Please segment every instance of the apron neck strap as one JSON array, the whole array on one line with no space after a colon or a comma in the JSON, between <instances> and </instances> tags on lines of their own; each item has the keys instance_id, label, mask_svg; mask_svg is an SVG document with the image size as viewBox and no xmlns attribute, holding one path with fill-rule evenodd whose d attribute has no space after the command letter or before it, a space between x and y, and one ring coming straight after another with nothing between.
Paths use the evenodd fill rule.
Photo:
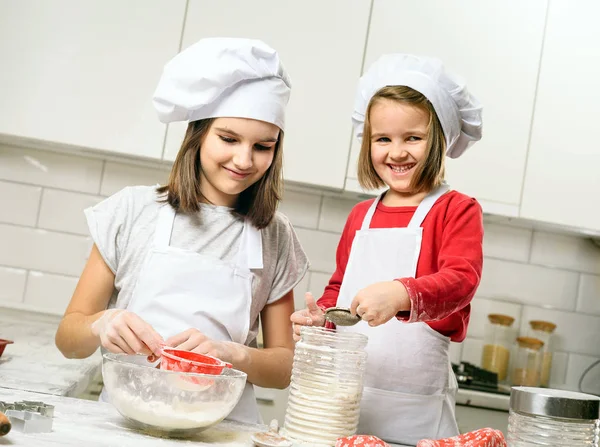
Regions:
<instances>
[{"instance_id":1,"label":"apron neck strap","mask_svg":"<svg viewBox=\"0 0 600 447\"><path fill-rule=\"evenodd\" d=\"M438 199L450 189L449 185L447 183L443 182L439 187L431 191L423 200L418 206L409 223L407 228L419 228L430 210Z\"/></svg>"},{"instance_id":2,"label":"apron neck strap","mask_svg":"<svg viewBox=\"0 0 600 447\"><path fill-rule=\"evenodd\" d=\"M154 247L158 249L163 250L169 247L175 215L175 210L167 203L162 206L159 211L157 224L154 236Z\"/></svg>"},{"instance_id":3,"label":"apron neck strap","mask_svg":"<svg viewBox=\"0 0 600 447\"><path fill-rule=\"evenodd\" d=\"M408 228L416 228L420 227L424 219L438 198L451 189L447 183L443 182L439 187L429 193L418 206L409 223ZM376 198L365 216L362 223L361 230L366 230L370 228L370 224L378 204L385 194L385 192Z\"/></svg>"},{"instance_id":4,"label":"apron neck strap","mask_svg":"<svg viewBox=\"0 0 600 447\"><path fill-rule=\"evenodd\" d=\"M240 243L240 248L238 254L237 265L249 269L263 269L262 232L252 225L248 219L244 219L244 226ZM158 219L154 237L154 247L160 250L164 250L169 247L176 213L174 209L169 204L165 204L159 209Z\"/></svg>"},{"instance_id":5,"label":"apron neck strap","mask_svg":"<svg viewBox=\"0 0 600 447\"><path fill-rule=\"evenodd\" d=\"M262 269L263 267L262 232L251 224L248 219L244 219L244 228L242 234L240 247L238 255L237 265L249 269Z\"/></svg>"}]
</instances>

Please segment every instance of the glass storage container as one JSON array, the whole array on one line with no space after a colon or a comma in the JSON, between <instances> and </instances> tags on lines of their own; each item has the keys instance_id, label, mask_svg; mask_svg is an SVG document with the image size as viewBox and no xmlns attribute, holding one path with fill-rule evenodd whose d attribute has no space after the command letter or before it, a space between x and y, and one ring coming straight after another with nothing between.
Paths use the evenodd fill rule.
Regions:
<instances>
[{"instance_id":1,"label":"glass storage container","mask_svg":"<svg viewBox=\"0 0 600 447\"><path fill-rule=\"evenodd\" d=\"M542 357L542 353L543 341L530 337L517 337L517 346L514 351L514 359L512 364L511 379L512 386L521 386L538 387L540 382L540 369Z\"/></svg>"},{"instance_id":2,"label":"glass storage container","mask_svg":"<svg viewBox=\"0 0 600 447\"><path fill-rule=\"evenodd\" d=\"M513 387L511 391L507 442L509 447L536 447L540 446L555 447L598 447L600 410L600 397L575 392L541 388L519 387Z\"/></svg>"},{"instance_id":3,"label":"glass storage container","mask_svg":"<svg viewBox=\"0 0 600 447\"><path fill-rule=\"evenodd\" d=\"M507 378L510 356L510 348L514 341L515 337L515 333L511 326L514 322L514 318L510 316L498 314L491 314L487 316L489 321L485 328L484 339L484 344L482 354L481 367L488 371L495 372L498 376L498 381L503 381Z\"/></svg>"},{"instance_id":4,"label":"glass storage container","mask_svg":"<svg viewBox=\"0 0 600 447\"><path fill-rule=\"evenodd\" d=\"M282 434L297 443L315 446L334 446L337 439L355 434L358 423L367 355L365 348L368 339L365 335L351 332L340 332L320 327L303 326L301 330L301 340L296 344L287 410Z\"/></svg>"},{"instance_id":5,"label":"glass storage container","mask_svg":"<svg viewBox=\"0 0 600 447\"><path fill-rule=\"evenodd\" d=\"M544 344L542 348L542 356L540 368L540 387L549 387L552 364L552 360L553 356L552 351L552 335L557 326L553 323L539 320L529 321L530 327L529 335L534 338L541 340Z\"/></svg>"}]
</instances>

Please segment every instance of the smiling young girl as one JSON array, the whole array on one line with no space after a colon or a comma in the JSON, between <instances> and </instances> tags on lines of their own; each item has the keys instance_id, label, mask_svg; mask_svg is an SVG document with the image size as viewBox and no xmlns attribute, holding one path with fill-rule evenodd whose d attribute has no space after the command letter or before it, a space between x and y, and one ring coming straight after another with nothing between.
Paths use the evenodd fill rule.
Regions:
<instances>
[{"instance_id":1,"label":"smiling young girl","mask_svg":"<svg viewBox=\"0 0 600 447\"><path fill-rule=\"evenodd\" d=\"M438 60L401 54L392 54L381 57L360 80L352 119L356 135L362 142L358 170L359 181L367 190L388 186L380 197L357 204L349 215L337 251L337 268L318 303L307 293L307 309L294 313L295 337L299 336L299 325L325 325L323 309L335 306L348 307L363 319L354 327L337 329L361 332L368 336L368 359L358 432L376 436L392 443L413 444L424 438L438 439L459 434L454 412L457 385L449 360L449 342L465 339L470 312L470 304L480 280L482 268L482 211L476 200L451 189L444 181L444 155L455 158L481 137L481 107L462 83L446 72Z\"/></svg>"},{"instance_id":2,"label":"smiling young girl","mask_svg":"<svg viewBox=\"0 0 600 447\"><path fill-rule=\"evenodd\" d=\"M256 39L204 39L183 51L166 65L153 101L162 122L189 121L188 128L166 186L128 187L85 212L95 244L56 335L56 344L66 357L84 358L100 347L114 353L158 355L164 345L218 357L248 374L248 383L239 404L228 418L251 423L260 421L252 386L285 388L289 384L294 349L289 318L293 311L293 288L307 271L308 261L288 220L276 210L281 194L283 131L291 83L275 51ZM260 316L265 349L255 349Z\"/></svg>"}]
</instances>

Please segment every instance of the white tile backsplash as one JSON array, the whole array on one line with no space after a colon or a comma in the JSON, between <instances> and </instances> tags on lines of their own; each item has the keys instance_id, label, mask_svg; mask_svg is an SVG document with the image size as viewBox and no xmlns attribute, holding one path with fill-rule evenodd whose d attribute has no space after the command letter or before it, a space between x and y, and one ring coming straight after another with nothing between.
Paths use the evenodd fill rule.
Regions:
<instances>
[{"instance_id":1,"label":"white tile backsplash","mask_svg":"<svg viewBox=\"0 0 600 447\"><path fill-rule=\"evenodd\" d=\"M8 302L21 303L23 300L27 277L27 271L23 269L4 267L0 267L0 304L10 304Z\"/></svg>"},{"instance_id":2,"label":"white tile backsplash","mask_svg":"<svg viewBox=\"0 0 600 447\"><path fill-rule=\"evenodd\" d=\"M119 191L127 186L146 185L164 184L168 181L169 167L150 168L131 164L112 162L106 162L106 164L102 178L102 182L100 194L104 196L109 196Z\"/></svg>"},{"instance_id":3,"label":"white tile backsplash","mask_svg":"<svg viewBox=\"0 0 600 447\"><path fill-rule=\"evenodd\" d=\"M598 255L599 249L590 239L561 234L557 234L535 231L533 239L531 258L531 262L542 265L573 270L595 274L600 274L600 256Z\"/></svg>"},{"instance_id":4,"label":"white tile backsplash","mask_svg":"<svg viewBox=\"0 0 600 447\"><path fill-rule=\"evenodd\" d=\"M310 260L311 266L311 271L326 272L332 272L336 269L335 260L335 255L340 237L338 234L305 229L297 228L296 231L303 248Z\"/></svg>"},{"instance_id":5,"label":"white tile backsplash","mask_svg":"<svg viewBox=\"0 0 600 447\"><path fill-rule=\"evenodd\" d=\"M570 354L566 375L565 385L569 389L578 390L580 380L587 368L600 359L600 357L594 357L575 354ZM581 384L583 392L600 395L600 364L592 368L585 376Z\"/></svg>"},{"instance_id":6,"label":"white tile backsplash","mask_svg":"<svg viewBox=\"0 0 600 447\"><path fill-rule=\"evenodd\" d=\"M91 247L90 239L85 237L32 228L0 224L0 265L19 268L38 270L53 273L78 276L83 268Z\"/></svg>"},{"instance_id":7,"label":"white tile backsplash","mask_svg":"<svg viewBox=\"0 0 600 447\"><path fill-rule=\"evenodd\" d=\"M534 320L540 320L549 321L554 323L558 326L553 334L552 343L556 351L573 353L577 353L585 355L600 356L600 316L594 316L556 310L544 309L528 306L524 306L521 322L521 333L525 334L529 327L529 321Z\"/></svg>"},{"instance_id":8,"label":"white tile backsplash","mask_svg":"<svg viewBox=\"0 0 600 447\"><path fill-rule=\"evenodd\" d=\"M314 295L315 299L319 299L323 295L325 288L328 284L332 274L327 273L313 272L312 271L309 286L309 291Z\"/></svg>"},{"instance_id":9,"label":"white tile backsplash","mask_svg":"<svg viewBox=\"0 0 600 447\"><path fill-rule=\"evenodd\" d=\"M353 207L358 203L358 200L351 200L337 197L325 196L323 199L323 205L319 222L319 230L341 233L345 225L348 216Z\"/></svg>"},{"instance_id":10,"label":"white tile backsplash","mask_svg":"<svg viewBox=\"0 0 600 447\"><path fill-rule=\"evenodd\" d=\"M576 305L579 278L579 274L574 272L552 269L530 264L515 263L507 261L485 258L481 284L477 292L479 296L490 298L500 298L525 304L550 307L559 309L574 310Z\"/></svg>"},{"instance_id":11,"label":"white tile backsplash","mask_svg":"<svg viewBox=\"0 0 600 447\"><path fill-rule=\"evenodd\" d=\"M580 280L576 312L579 312L589 314L600 315L600 275L594 275L582 274Z\"/></svg>"},{"instance_id":12,"label":"white tile backsplash","mask_svg":"<svg viewBox=\"0 0 600 447\"><path fill-rule=\"evenodd\" d=\"M35 226L38 213L40 198L42 191L42 187L21 184L3 181L0 181L0 222L9 223L27 226Z\"/></svg>"},{"instance_id":13,"label":"white tile backsplash","mask_svg":"<svg viewBox=\"0 0 600 447\"><path fill-rule=\"evenodd\" d=\"M320 195L304 193L290 190L286 190L283 196L283 200L280 205L279 210L287 216L293 226L311 229L317 229L321 199Z\"/></svg>"},{"instance_id":14,"label":"white tile backsplash","mask_svg":"<svg viewBox=\"0 0 600 447\"><path fill-rule=\"evenodd\" d=\"M42 199L38 226L41 228L79 234L88 236L89 232L83 210L88 207L95 205L102 200L101 196L82 194L59 190L45 189Z\"/></svg>"},{"instance_id":15,"label":"white tile backsplash","mask_svg":"<svg viewBox=\"0 0 600 447\"><path fill-rule=\"evenodd\" d=\"M532 236L532 230L525 229L496 224L489 223L484 226L484 241L483 248L484 256L516 261L527 262L529 258Z\"/></svg>"},{"instance_id":16,"label":"white tile backsplash","mask_svg":"<svg viewBox=\"0 0 600 447\"><path fill-rule=\"evenodd\" d=\"M24 302L29 307L38 309L49 313L63 315L78 282L78 277L72 277L39 272L37 271L30 271L28 279Z\"/></svg>"},{"instance_id":17,"label":"white tile backsplash","mask_svg":"<svg viewBox=\"0 0 600 447\"><path fill-rule=\"evenodd\" d=\"M98 192L100 185L100 180L103 164L102 160L70 155L5 146L0 146L0 179L29 184L52 187L94 194Z\"/></svg>"},{"instance_id":18,"label":"white tile backsplash","mask_svg":"<svg viewBox=\"0 0 600 447\"><path fill-rule=\"evenodd\" d=\"M91 246L82 209L130 185L165 183L168 178L168 165L140 163L114 157L109 160L94 159L84 156L0 146L0 305L28 308L62 315L68 303ZM506 313L516 318L515 328L525 329L531 318L551 320L558 325L551 382L555 386L576 387L580 374L600 353L600 249L586 238L531 230L531 226L488 217L484 221L484 271L481 285L473 302L467 339L462 343L451 343L450 354L453 362L463 360L480 365L485 325L489 313ZM361 200L295 184L288 183L280 209L296 227L297 234L311 261L311 269L295 289L295 308L305 308L304 293L309 290L319 299L335 268L335 256L341 232L351 208ZM591 391L600 382L598 369L585 381Z\"/></svg>"}]
</instances>

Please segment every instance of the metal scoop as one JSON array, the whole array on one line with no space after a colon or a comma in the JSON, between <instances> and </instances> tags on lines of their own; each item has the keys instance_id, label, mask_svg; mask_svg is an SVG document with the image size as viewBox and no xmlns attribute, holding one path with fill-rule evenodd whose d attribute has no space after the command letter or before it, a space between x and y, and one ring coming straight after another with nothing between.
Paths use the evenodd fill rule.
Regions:
<instances>
[{"instance_id":1,"label":"metal scoop","mask_svg":"<svg viewBox=\"0 0 600 447\"><path fill-rule=\"evenodd\" d=\"M290 447L294 444L290 440L279 434L278 421L274 419L270 422L269 431L261 432L251 435L251 439L255 446L262 447Z\"/></svg>"},{"instance_id":2,"label":"metal scoop","mask_svg":"<svg viewBox=\"0 0 600 447\"><path fill-rule=\"evenodd\" d=\"M338 307L333 307L325 310L325 318L329 321L337 326L352 326L358 323L362 319L357 315L353 315L348 308Z\"/></svg>"}]
</instances>

